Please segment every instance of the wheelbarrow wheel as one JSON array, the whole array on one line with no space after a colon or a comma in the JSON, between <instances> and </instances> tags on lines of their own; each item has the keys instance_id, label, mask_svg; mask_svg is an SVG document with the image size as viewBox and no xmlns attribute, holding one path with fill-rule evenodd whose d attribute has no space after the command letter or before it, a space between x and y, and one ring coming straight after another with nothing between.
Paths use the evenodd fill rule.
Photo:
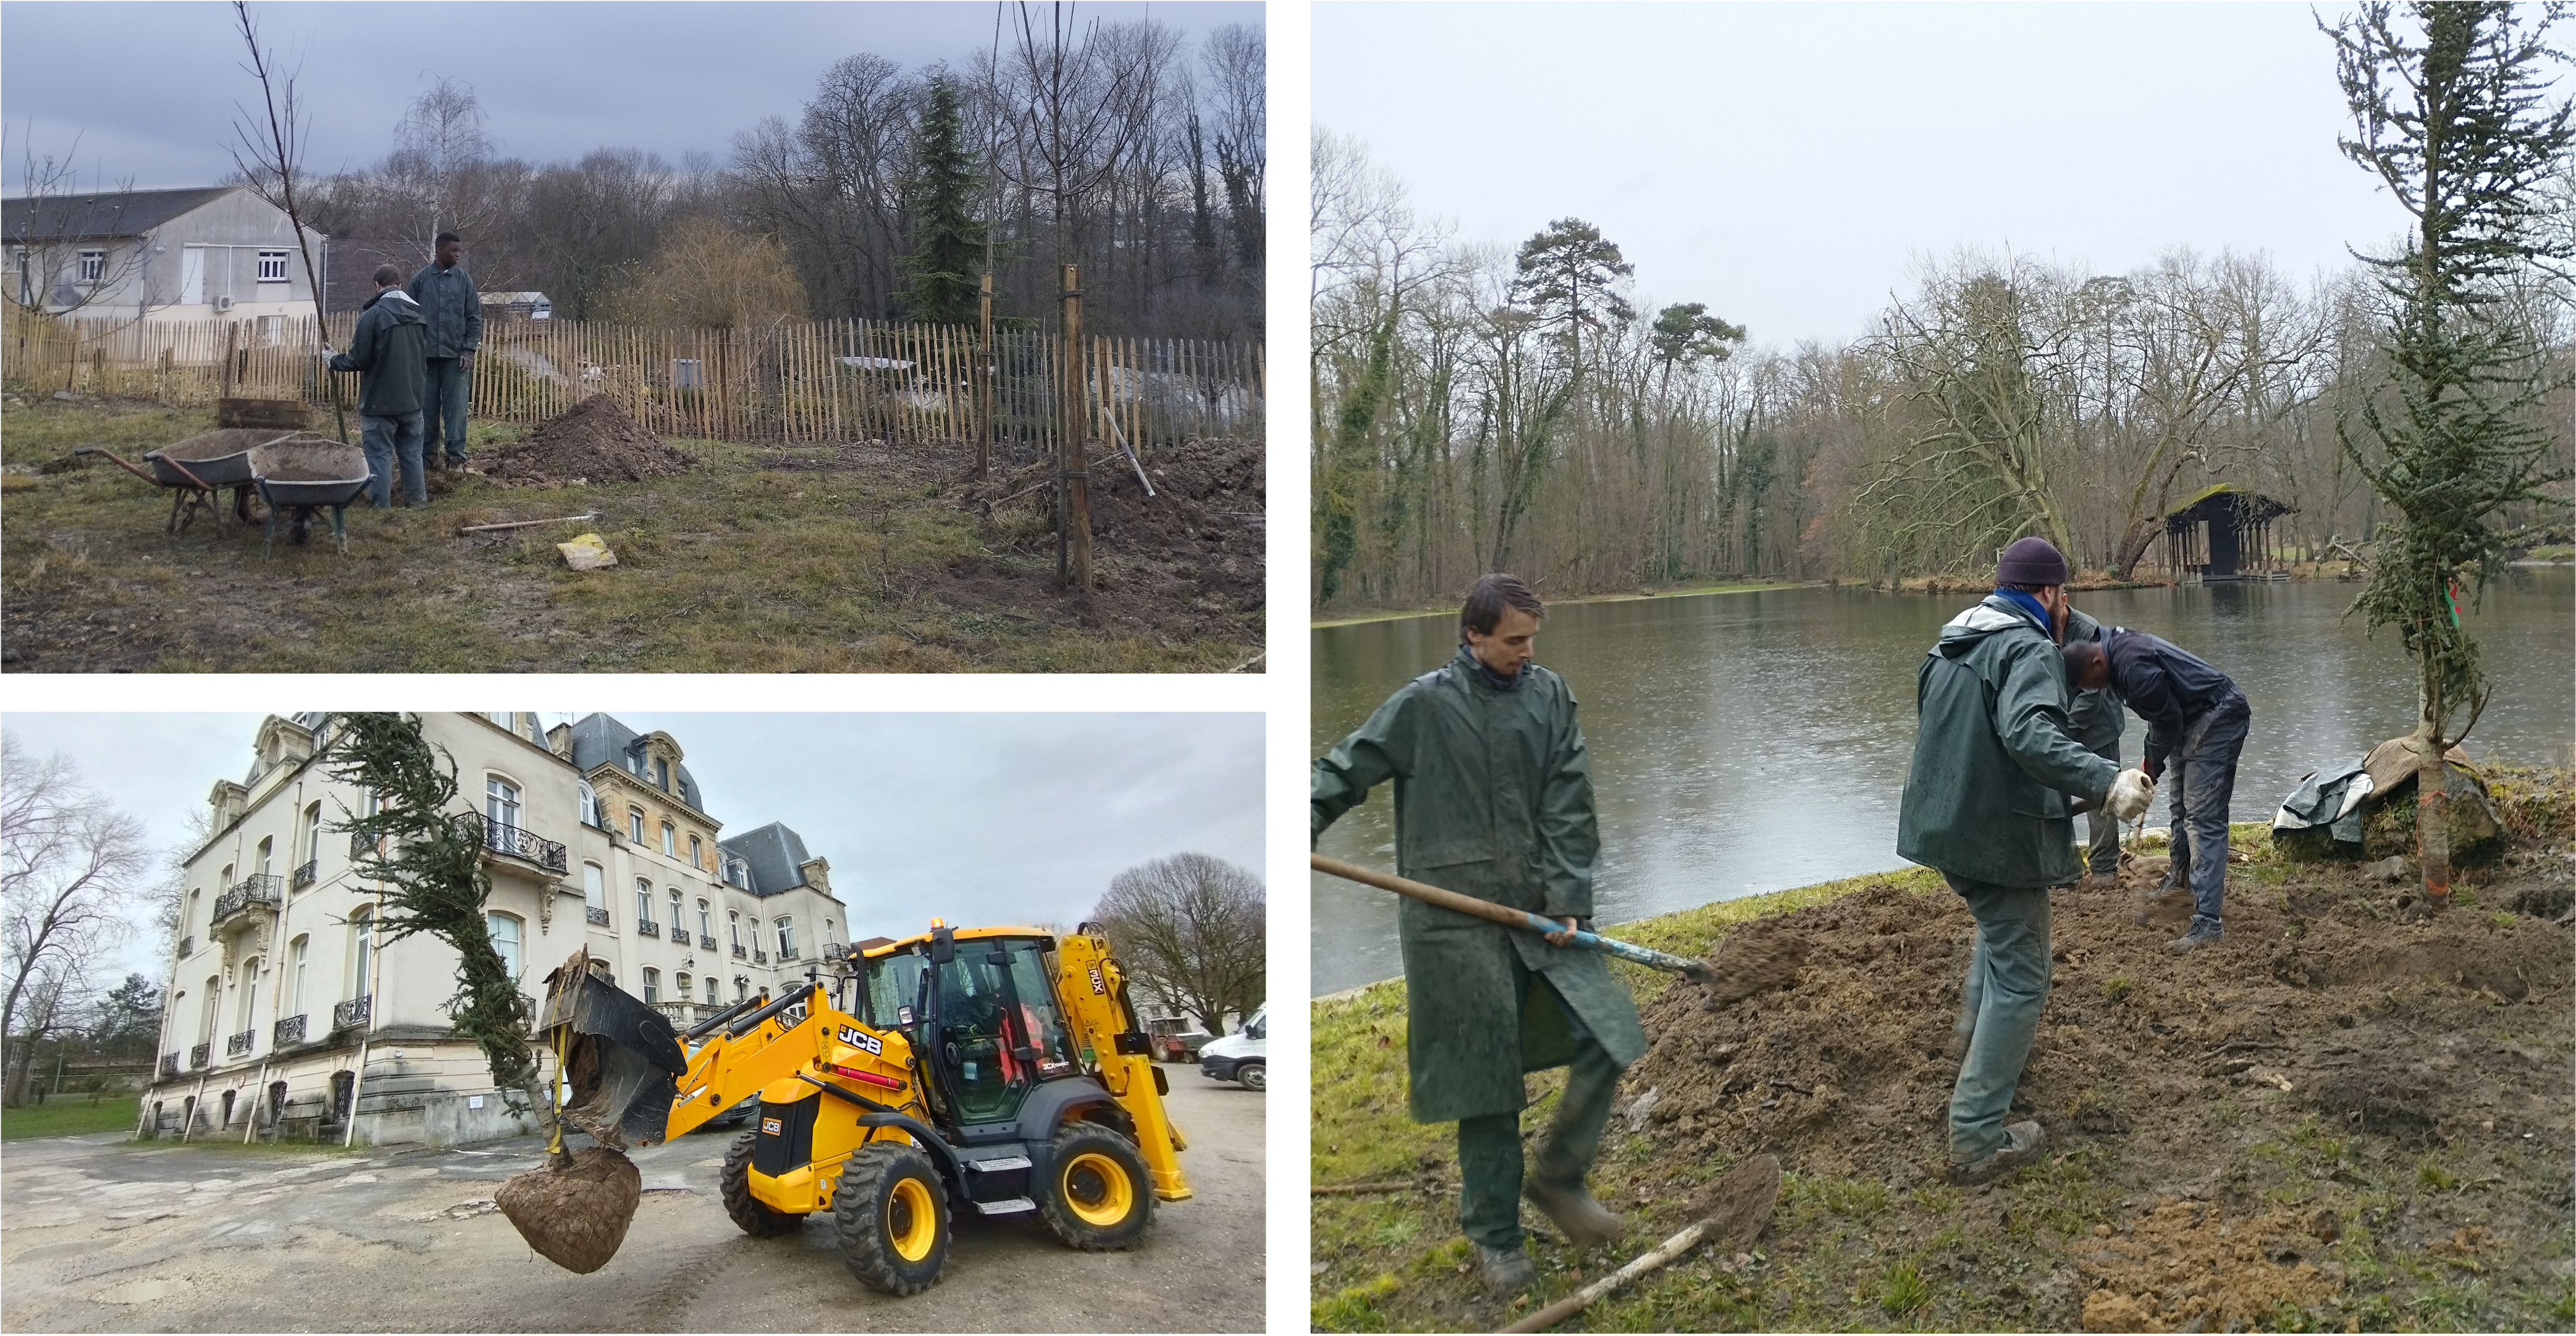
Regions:
<instances>
[{"instance_id":1,"label":"wheelbarrow wheel","mask_svg":"<svg viewBox=\"0 0 2576 1336\"><path fill-rule=\"evenodd\" d=\"M289 538L291 544L300 546L308 543L314 521L313 508L309 506L296 506L290 524Z\"/></svg>"}]
</instances>

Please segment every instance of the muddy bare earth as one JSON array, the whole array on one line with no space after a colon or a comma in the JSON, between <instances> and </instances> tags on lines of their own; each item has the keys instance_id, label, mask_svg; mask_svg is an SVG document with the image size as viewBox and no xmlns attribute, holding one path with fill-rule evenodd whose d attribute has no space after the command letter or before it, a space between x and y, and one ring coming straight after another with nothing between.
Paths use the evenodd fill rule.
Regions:
<instances>
[{"instance_id":1,"label":"muddy bare earth","mask_svg":"<svg viewBox=\"0 0 2576 1336\"><path fill-rule=\"evenodd\" d=\"M2471 900L2431 918L2416 912L2406 880L2382 881L2353 863L2289 864L2283 879L2232 877L2224 943L2177 959L2163 948L2186 928L2191 904L2179 893L2154 903L2148 927L2133 922L2134 896L2161 881L2163 858L2130 858L2120 890L2061 889L2053 898L2054 984L2015 1106L2042 1122L2055 1155L2090 1149L2094 1177L2120 1194L2124 1228L2102 1227L2066 1261L2080 1277L2059 1320L2101 1330L2238 1330L2342 1288L2342 1264L2328 1255L2346 1217L2242 1173L2248 1154L2312 1158L2320 1189L2379 1180L2456 1189L2363 1208L2380 1245L2456 1257L2490 1283L2548 1286L2564 1260L2570 1205L2571 1074L2576 1042L2568 888L2576 863L2560 831L2553 840L2524 840L2500 867L2474 873ZM1957 1070L1952 1034L1974 929L1959 897L1879 885L1827 904L1745 924L1723 939L1714 957L1766 966L1741 1000L1705 1009L1699 988L1671 986L1641 1008L1653 1047L1623 1080L1631 1123L1672 1163L1777 1152L1792 1173L1914 1186L1940 1182L1947 1103Z\"/></svg>"},{"instance_id":2,"label":"muddy bare earth","mask_svg":"<svg viewBox=\"0 0 2576 1336\"><path fill-rule=\"evenodd\" d=\"M1096 592L1061 592L1063 606L1092 625L1169 637L1238 635L1255 643L1261 638L1265 575L1265 457L1261 442L1195 437L1180 445L1149 450L1143 466L1155 492L1150 497L1124 454L1108 455L1091 463L1091 521ZM1026 602L1028 581L1041 563L1049 580L1055 551L1053 461L1039 461L968 486L960 503L988 524L988 548L999 560L970 559L954 563L931 592L949 605L971 611Z\"/></svg>"},{"instance_id":3,"label":"muddy bare earth","mask_svg":"<svg viewBox=\"0 0 2576 1336\"><path fill-rule=\"evenodd\" d=\"M538 426L521 439L486 450L477 465L485 477L519 485L578 484L617 481L636 481L686 472L696 466L696 457L668 444L637 422L611 397L600 393L581 400L564 413Z\"/></svg>"}]
</instances>

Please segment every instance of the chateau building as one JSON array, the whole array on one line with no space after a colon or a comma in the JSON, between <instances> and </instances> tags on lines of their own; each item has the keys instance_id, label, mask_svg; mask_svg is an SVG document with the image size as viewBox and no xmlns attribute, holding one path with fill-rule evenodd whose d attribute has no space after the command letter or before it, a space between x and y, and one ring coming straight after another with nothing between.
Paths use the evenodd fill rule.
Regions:
<instances>
[{"instance_id":1,"label":"chateau building","mask_svg":"<svg viewBox=\"0 0 2576 1336\"><path fill-rule=\"evenodd\" d=\"M218 780L210 794L213 835L187 859L175 970L165 997L159 1069L138 1116L151 1135L314 1138L375 1144L466 1141L537 1130L539 1116L510 1113L476 1044L452 1035L444 1006L456 991L456 951L426 934L389 941L376 925L380 887L355 875L353 838L338 829L369 797L328 774L316 755L328 744L329 715L266 718L244 781ZM846 911L798 833L776 822L727 839L668 733L638 734L604 713L544 729L533 712L424 713L423 730L457 765L457 820L473 823L482 841L490 935L534 1007L545 974L582 944L611 964L617 982L685 1027L737 1001L793 980L845 940Z\"/></svg>"}]
</instances>

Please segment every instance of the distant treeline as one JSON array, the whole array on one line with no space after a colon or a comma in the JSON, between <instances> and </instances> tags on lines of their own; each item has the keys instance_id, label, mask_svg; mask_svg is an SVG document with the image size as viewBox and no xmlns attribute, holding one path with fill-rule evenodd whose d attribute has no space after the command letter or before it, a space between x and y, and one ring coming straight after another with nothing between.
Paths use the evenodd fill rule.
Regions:
<instances>
[{"instance_id":1,"label":"distant treeline","mask_svg":"<svg viewBox=\"0 0 2576 1336\"><path fill-rule=\"evenodd\" d=\"M2151 559L2169 505L2216 481L2236 482L2299 507L2274 527L2277 539L2315 555L2337 541L2364 543L2386 518L2336 432L2384 384L2385 293L2358 267L2297 282L2262 256L2177 249L2125 275L1968 251L1923 268L1911 291L1849 343L1769 347L1723 319L1722 303L1647 304L1615 243L1578 219L1560 220L1515 250L1462 241L1421 216L1358 141L1318 129L1314 142L1314 602L1317 609L1440 605L1483 569L1511 568L1555 596L1732 576L1881 578L1988 570L1995 548L2022 532L2052 537L2082 568L2124 575ZM2494 296L2503 318L2526 322L2558 359L2576 347L2566 282L2536 270ZM2548 406L2563 462L2576 401L2562 388ZM2553 187L2576 220L2576 164Z\"/></svg>"}]
</instances>

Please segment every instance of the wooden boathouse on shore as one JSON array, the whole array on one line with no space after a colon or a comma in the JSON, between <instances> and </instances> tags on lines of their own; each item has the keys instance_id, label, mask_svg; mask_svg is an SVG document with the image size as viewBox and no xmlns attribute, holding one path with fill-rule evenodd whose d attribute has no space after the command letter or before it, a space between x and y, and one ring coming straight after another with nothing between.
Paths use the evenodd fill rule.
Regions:
<instances>
[{"instance_id":1,"label":"wooden boathouse on shore","mask_svg":"<svg viewBox=\"0 0 2576 1336\"><path fill-rule=\"evenodd\" d=\"M2287 503L2229 484L2217 484L2194 495L2165 515L2165 565L2177 581L2195 578L2205 584L2287 579L2287 563L2274 540L2273 521L2297 509Z\"/></svg>"}]
</instances>

